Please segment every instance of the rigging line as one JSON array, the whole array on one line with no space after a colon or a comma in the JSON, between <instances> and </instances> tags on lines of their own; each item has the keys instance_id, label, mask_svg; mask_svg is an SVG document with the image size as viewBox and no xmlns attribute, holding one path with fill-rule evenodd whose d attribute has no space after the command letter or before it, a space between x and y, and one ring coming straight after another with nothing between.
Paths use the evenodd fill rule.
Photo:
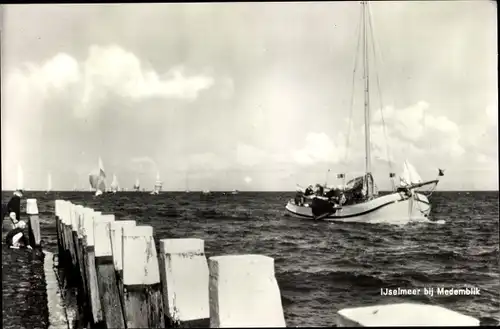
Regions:
<instances>
[{"instance_id":1,"label":"rigging line","mask_svg":"<svg viewBox=\"0 0 500 329\"><path fill-rule=\"evenodd\" d=\"M354 97L356 72L358 65L359 49L361 41L361 33L362 7L360 11L358 23L356 31L357 31L358 38L355 55L351 89L350 109L348 125L348 131L346 141L346 147L345 152L344 161L347 162L348 156L348 152L350 144L350 139L352 120L353 111L354 103Z\"/></svg>"},{"instance_id":2,"label":"rigging line","mask_svg":"<svg viewBox=\"0 0 500 329\"><path fill-rule=\"evenodd\" d=\"M393 171L392 167L392 163L390 155L390 145L388 139L387 132L383 110L384 106L382 94L380 84L380 77L376 67L377 60L375 43L375 39L373 30L374 30L372 22L372 14L368 8L368 23L370 28L370 32L372 40L372 50L374 58L374 69L377 85L377 89L379 94L380 108L384 136L386 143L386 152L389 168L391 173Z\"/></svg>"}]
</instances>

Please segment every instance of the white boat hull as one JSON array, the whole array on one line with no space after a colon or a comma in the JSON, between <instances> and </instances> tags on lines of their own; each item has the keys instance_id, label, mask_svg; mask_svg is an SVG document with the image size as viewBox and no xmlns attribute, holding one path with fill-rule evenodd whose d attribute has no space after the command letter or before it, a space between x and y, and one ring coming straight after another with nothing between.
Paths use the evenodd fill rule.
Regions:
<instances>
[{"instance_id":1,"label":"white boat hull","mask_svg":"<svg viewBox=\"0 0 500 329\"><path fill-rule=\"evenodd\" d=\"M358 222L371 223L394 222L406 222L416 220L427 220L431 209L431 206L428 199L425 195L418 193L411 197L407 197L402 193L394 193L381 196L366 202L352 205L344 206L333 214L320 219L324 221ZM308 206L302 206L296 205L292 199L286 206L286 210L295 217L314 219L312 209Z\"/></svg>"}]
</instances>

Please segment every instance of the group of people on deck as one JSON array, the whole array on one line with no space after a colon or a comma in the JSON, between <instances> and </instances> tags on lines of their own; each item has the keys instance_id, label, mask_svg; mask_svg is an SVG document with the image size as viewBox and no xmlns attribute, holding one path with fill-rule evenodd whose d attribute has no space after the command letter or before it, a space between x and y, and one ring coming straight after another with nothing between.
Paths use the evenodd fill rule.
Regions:
<instances>
[{"instance_id":1,"label":"group of people on deck","mask_svg":"<svg viewBox=\"0 0 500 329\"><path fill-rule=\"evenodd\" d=\"M314 197L323 199L328 201L337 205L343 205L346 201L345 195L343 190L339 188L330 188L325 193L326 186L321 186L320 184L316 184L316 186L309 185L304 191L298 191L295 198L295 204L303 207L306 203L306 199L311 199Z\"/></svg>"},{"instance_id":2,"label":"group of people on deck","mask_svg":"<svg viewBox=\"0 0 500 329\"><path fill-rule=\"evenodd\" d=\"M25 233L27 226L26 222L20 219L21 201L23 197L23 191L17 190L6 205L2 207L2 221L7 219L9 221L7 223L3 223L2 228L9 230L5 237L5 241L7 246L14 249L18 249L22 247L32 249L29 243L26 232Z\"/></svg>"},{"instance_id":3,"label":"group of people on deck","mask_svg":"<svg viewBox=\"0 0 500 329\"><path fill-rule=\"evenodd\" d=\"M314 186L310 185L303 191L297 191L297 193L294 200L296 205L303 206L307 204L306 199L310 199L317 198L325 200L337 206L349 205L361 202L366 199L366 191L364 182L366 178L363 175L350 181L344 186L341 188L328 188L319 184Z\"/></svg>"}]
</instances>

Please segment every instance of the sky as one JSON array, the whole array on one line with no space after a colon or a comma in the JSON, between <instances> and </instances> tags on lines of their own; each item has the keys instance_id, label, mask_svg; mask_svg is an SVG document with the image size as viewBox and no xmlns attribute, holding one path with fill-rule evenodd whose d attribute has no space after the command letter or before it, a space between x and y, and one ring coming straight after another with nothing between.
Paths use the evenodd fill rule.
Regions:
<instances>
[{"instance_id":1,"label":"sky","mask_svg":"<svg viewBox=\"0 0 500 329\"><path fill-rule=\"evenodd\" d=\"M95 169L101 156L109 183L115 173L121 186L131 189L137 178L145 189L152 189L158 172L166 190L226 190L289 191L315 183L339 184L336 173L352 177L364 173L364 122L362 70L357 44L360 4L355 2L260 3L83 4L3 5L2 12L1 114L2 190L15 189L18 183L17 167L23 168L23 189L45 190L50 172L54 189L89 188L88 174ZM389 172L401 173L404 159L412 163L424 180L437 178L437 168L445 168L439 190L498 190L498 157L497 34L496 1L384 1L370 4L374 41L369 60L372 172L380 190L390 187ZM358 63L353 80L356 58Z\"/></svg>"}]
</instances>

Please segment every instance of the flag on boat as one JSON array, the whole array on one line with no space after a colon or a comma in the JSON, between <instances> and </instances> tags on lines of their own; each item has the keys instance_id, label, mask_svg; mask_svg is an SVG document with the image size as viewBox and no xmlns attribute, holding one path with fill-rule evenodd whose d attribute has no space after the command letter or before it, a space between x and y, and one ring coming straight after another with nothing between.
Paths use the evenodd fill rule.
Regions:
<instances>
[{"instance_id":1,"label":"flag on boat","mask_svg":"<svg viewBox=\"0 0 500 329\"><path fill-rule=\"evenodd\" d=\"M438 172L438 176L444 176L444 169L439 169L438 167L439 174Z\"/></svg>"},{"instance_id":2,"label":"flag on boat","mask_svg":"<svg viewBox=\"0 0 500 329\"><path fill-rule=\"evenodd\" d=\"M337 174L337 178L340 179L345 177L343 173L339 173L341 174Z\"/></svg>"},{"instance_id":3,"label":"flag on boat","mask_svg":"<svg viewBox=\"0 0 500 329\"><path fill-rule=\"evenodd\" d=\"M396 176L396 174L392 172L389 174L390 179L391 178L392 178Z\"/></svg>"}]
</instances>

